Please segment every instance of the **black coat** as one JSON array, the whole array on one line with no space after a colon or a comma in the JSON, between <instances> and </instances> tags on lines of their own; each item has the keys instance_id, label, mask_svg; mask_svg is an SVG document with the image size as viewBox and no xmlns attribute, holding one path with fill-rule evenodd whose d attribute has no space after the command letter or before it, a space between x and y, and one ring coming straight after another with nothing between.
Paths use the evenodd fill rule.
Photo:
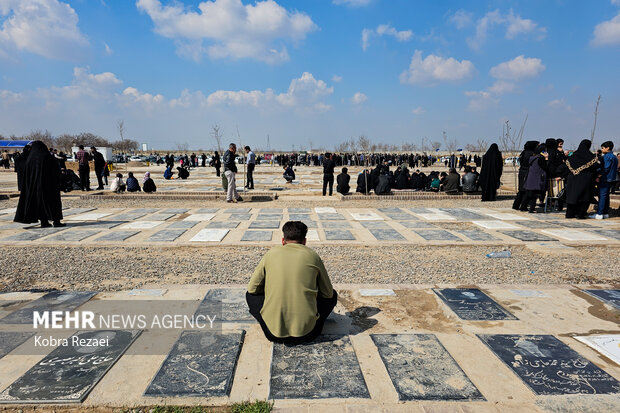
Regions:
<instances>
[{"instance_id":1,"label":"black coat","mask_svg":"<svg viewBox=\"0 0 620 413\"><path fill-rule=\"evenodd\" d=\"M143 188L142 188L145 193L156 192L156 186L152 178L148 178L143 184Z\"/></svg>"},{"instance_id":2,"label":"black coat","mask_svg":"<svg viewBox=\"0 0 620 413\"><path fill-rule=\"evenodd\" d=\"M350 191L350 187L349 183L350 181L350 177L347 173L342 173L337 176L337 189L336 189L338 193L345 194L349 192Z\"/></svg>"},{"instance_id":3,"label":"black coat","mask_svg":"<svg viewBox=\"0 0 620 413\"><path fill-rule=\"evenodd\" d=\"M496 199L497 190L500 185L500 180L503 169L503 162L502 155L498 148L497 144L493 143L485 154L482 159L482 166L478 184L482 187L482 201L495 201Z\"/></svg>"},{"instance_id":4,"label":"black coat","mask_svg":"<svg viewBox=\"0 0 620 413\"><path fill-rule=\"evenodd\" d=\"M580 144L578 150L571 155L566 162L567 169L566 176L566 200L567 204L574 205L591 201L594 187L594 181L599 165L596 157L590 150L591 143L590 140L583 140Z\"/></svg>"},{"instance_id":5,"label":"black coat","mask_svg":"<svg viewBox=\"0 0 620 413\"><path fill-rule=\"evenodd\" d=\"M22 189L22 185L26 162L28 158L30 151L30 146L26 146L20 155L15 158L15 169L17 176L18 190L21 191Z\"/></svg>"},{"instance_id":6,"label":"black coat","mask_svg":"<svg viewBox=\"0 0 620 413\"><path fill-rule=\"evenodd\" d=\"M99 174L103 169L105 165L105 160L103 156L100 152L97 151L93 154L92 154L94 161L94 167L95 171Z\"/></svg>"},{"instance_id":7,"label":"black coat","mask_svg":"<svg viewBox=\"0 0 620 413\"><path fill-rule=\"evenodd\" d=\"M56 160L49 152L45 144L40 141L34 141L31 146L31 150L25 165L21 184L22 188L14 221L24 223L34 223L40 220L47 221L59 221L63 218L60 192L61 184L60 169Z\"/></svg>"}]
</instances>

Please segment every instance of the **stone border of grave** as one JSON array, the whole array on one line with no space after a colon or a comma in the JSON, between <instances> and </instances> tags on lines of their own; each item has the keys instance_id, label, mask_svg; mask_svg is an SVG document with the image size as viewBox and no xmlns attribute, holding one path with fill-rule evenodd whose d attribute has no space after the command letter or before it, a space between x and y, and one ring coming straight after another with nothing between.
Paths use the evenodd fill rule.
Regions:
<instances>
[{"instance_id":1,"label":"stone border of grave","mask_svg":"<svg viewBox=\"0 0 620 413\"><path fill-rule=\"evenodd\" d=\"M161 193L147 194L142 192L136 193L115 194L113 193L105 194L101 192L85 195L81 195L79 199L86 200L111 200L134 199L147 199L158 200L181 199L197 199L226 200L226 193L222 192L201 192L179 191L170 191L165 193ZM249 200L255 201L264 200L277 200L279 195L275 192L239 192L241 196Z\"/></svg>"},{"instance_id":2,"label":"stone border of grave","mask_svg":"<svg viewBox=\"0 0 620 413\"><path fill-rule=\"evenodd\" d=\"M461 193L453 194L448 194L440 192L409 191L407 190L399 190L387 195L369 195L357 194L346 195L338 194L341 201L377 200L439 200L460 198L469 199L480 199L480 193L470 194ZM499 190L497 196L498 200L512 199L517 195L513 192Z\"/></svg>"}]
</instances>

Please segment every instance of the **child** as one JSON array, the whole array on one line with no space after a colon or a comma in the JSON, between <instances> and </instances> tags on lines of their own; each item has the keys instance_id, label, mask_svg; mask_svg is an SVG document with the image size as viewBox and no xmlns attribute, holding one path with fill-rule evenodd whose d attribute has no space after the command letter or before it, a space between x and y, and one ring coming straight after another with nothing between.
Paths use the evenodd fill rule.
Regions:
<instances>
[{"instance_id":1,"label":"child","mask_svg":"<svg viewBox=\"0 0 620 413\"><path fill-rule=\"evenodd\" d=\"M123 177L121 173L117 173L115 178L112 182L110 186L110 190L116 193L122 193L126 190L126 186L123 181L122 177Z\"/></svg>"}]
</instances>

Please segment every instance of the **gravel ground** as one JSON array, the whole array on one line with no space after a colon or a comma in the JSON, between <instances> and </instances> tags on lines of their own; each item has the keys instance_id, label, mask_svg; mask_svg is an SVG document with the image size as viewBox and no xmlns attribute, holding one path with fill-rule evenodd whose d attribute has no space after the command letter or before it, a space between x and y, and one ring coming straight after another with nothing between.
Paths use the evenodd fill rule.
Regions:
<instances>
[{"instance_id":1,"label":"gravel ground","mask_svg":"<svg viewBox=\"0 0 620 413\"><path fill-rule=\"evenodd\" d=\"M524 246L512 247L513 259L488 259L484 257L493 247L463 246L418 246L336 247L324 246L314 248L323 258L333 283L400 283L423 284L447 283L462 284L491 283L517 283L550 284L593 282L617 283L620 278L620 262L616 249L611 250L605 247L581 247L576 254L549 255L536 253ZM268 249L261 247L179 247L158 249L130 247L112 250L100 247L3 247L3 276L0 280L0 291L12 291L35 288L48 289L92 289L110 291L165 284L192 284L196 283L231 284L246 283L259 259ZM606 262L606 271L601 271L600 262Z\"/></svg>"}]
</instances>

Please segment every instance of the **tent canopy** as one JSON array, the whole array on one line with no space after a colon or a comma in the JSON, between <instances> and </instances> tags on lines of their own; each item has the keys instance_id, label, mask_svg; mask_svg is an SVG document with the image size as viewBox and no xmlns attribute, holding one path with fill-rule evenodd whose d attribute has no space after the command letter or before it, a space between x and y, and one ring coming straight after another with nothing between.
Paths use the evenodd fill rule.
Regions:
<instances>
[{"instance_id":1,"label":"tent canopy","mask_svg":"<svg viewBox=\"0 0 620 413\"><path fill-rule=\"evenodd\" d=\"M0 148L5 149L21 149L33 142L34 141L28 140L0 140Z\"/></svg>"}]
</instances>

